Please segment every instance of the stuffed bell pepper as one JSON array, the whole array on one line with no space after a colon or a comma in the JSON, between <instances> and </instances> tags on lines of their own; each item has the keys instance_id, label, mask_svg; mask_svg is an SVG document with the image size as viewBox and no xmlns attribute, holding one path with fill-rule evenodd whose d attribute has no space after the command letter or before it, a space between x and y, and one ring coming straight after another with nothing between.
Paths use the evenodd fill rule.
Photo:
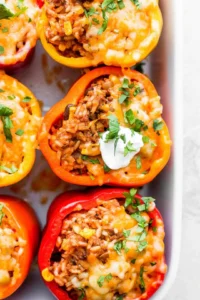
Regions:
<instances>
[{"instance_id":1,"label":"stuffed bell pepper","mask_svg":"<svg viewBox=\"0 0 200 300\"><path fill-rule=\"evenodd\" d=\"M33 210L26 202L13 197L3 195L5 196L0 196L0 299L5 299L16 291L27 277L32 261L39 245L40 227L36 216Z\"/></svg>"},{"instance_id":2,"label":"stuffed bell pepper","mask_svg":"<svg viewBox=\"0 0 200 300\"><path fill-rule=\"evenodd\" d=\"M37 0L8 0L6 1L2 0L0 6L0 69L7 70L9 71L18 68L22 66L29 61L32 56L38 37L36 29L36 22L39 16L40 9Z\"/></svg>"},{"instance_id":3,"label":"stuffed bell pepper","mask_svg":"<svg viewBox=\"0 0 200 300\"><path fill-rule=\"evenodd\" d=\"M161 116L162 108L159 97L153 85L147 77L133 70L125 70L113 67L102 67L89 72L79 79L70 90L64 99L54 105L44 118L39 139L40 147L55 174L63 180L70 183L89 186L105 184L127 186L141 186L151 181L163 168L169 159L171 143L167 127Z\"/></svg>"},{"instance_id":4,"label":"stuffed bell pepper","mask_svg":"<svg viewBox=\"0 0 200 300\"><path fill-rule=\"evenodd\" d=\"M44 281L56 298L60 300L73 300L77 299L94 300L136 300L149 299L157 290L163 282L167 268L164 256L164 226L162 218L159 212L155 207L154 199L150 197L142 197L136 194L137 190L133 189L129 190L116 188L105 188L81 192L73 191L63 194L53 201L48 214L47 221L39 251L39 267Z\"/></svg>"},{"instance_id":5,"label":"stuffed bell pepper","mask_svg":"<svg viewBox=\"0 0 200 300\"><path fill-rule=\"evenodd\" d=\"M127 67L134 65L144 59L153 49L157 45L162 29L162 16L158 4L158 0L121 0L117 1L111 0L83 1L67 0L45 0L42 16L37 26L41 41L45 49L54 60L69 67L80 68L102 64Z\"/></svg>"},{"instance_id":6,"label":"stuffed bell pepper","mask_svg":"<svg viewBox=\"0 0 200 300\"><path fill-rule=\"evenodd\" d=\"M27 88L15 79L7 75L2 71L0 71L0 187L7 186L17 182L25 177L31 169L35 160L35 149L37 145L36 138L40 124L41 114L39 105L35 97L28 88Z\"/></svg>"}]
</instances>

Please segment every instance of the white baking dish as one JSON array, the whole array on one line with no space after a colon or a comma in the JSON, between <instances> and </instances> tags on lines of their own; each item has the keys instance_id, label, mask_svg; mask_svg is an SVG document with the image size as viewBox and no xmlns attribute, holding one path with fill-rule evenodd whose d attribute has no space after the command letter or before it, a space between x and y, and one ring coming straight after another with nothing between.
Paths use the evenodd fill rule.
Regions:
<instances>
[{"instance_id":1,"label":"white baking dish","mask_svg":"<svg viewBox=\"0 0 200 300\"><path fill-rule=\"evenodd\" d=\"M181 228L182 190L182 120L181 73L181 7L182 5L181 0L161 0L161 7L164 18L164 30L159 45L148 60L148 65L149 75L161 96L164 109L164 118L168 124L173 142L171 159L164 171L150 184L142 189L141 193L147 195L157 198L157 205L164 217L166 233L166 258L168 266L168 272L164 284L152 298L152 300L159 300L163 299L175 278L179 257L180 246ZM59 65L53 62L44 52L40 44L38 44L35 57L31 65L15 75L23 83L27 85L44 104L43 111L47 111L51 105L62 98L70 86L80 74L80 70L73 70ZM43 226L46 221L46 212L53 198L61 192L66 190L72 187L58 179L52 173L47 164L38 151L37 156L37 160L31 174L21 182L9 188L5 188L1 189L1 193L16 195L27 200L33 206L37 213ZM15 294L8 298L14 300L50 300L54 298L43 283L40 277L36 264L33 266L28 278ZM40 204L47 198L47 204Z\"/></svg>"}]
</instances>

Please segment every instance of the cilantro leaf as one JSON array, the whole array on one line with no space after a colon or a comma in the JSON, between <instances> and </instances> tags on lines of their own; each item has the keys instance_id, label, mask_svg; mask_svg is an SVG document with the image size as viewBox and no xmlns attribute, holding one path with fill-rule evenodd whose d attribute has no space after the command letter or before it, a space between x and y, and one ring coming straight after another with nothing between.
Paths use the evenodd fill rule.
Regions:
<instances>
[{"instance_id":1,"label":"cilantro leaf","mask_svg":"<svg viewBox=\"0 0 200 300\"><path fill-rule=\"evenodd\" d=\"M143 143L148 143L149 141L149 137L147 136L143 136L142 139Z\"/></svg>"},{"instance_id":2,"label":"cilantro leaf","mask_svg":"<svg viewBox=\"0 0 200 300\"><path fill-rule=\"evenodd\" d=\"M132 143L129 141L124 148L124 156L128 155L129 152L131 152L135 151L135 148L133 147L133 143Z\"/></svg>"},{"instance_id":3,"label":"cilantro leaf","mask_svg":"<svg viewBox=\"0 0 200 300\"><path fill-rule=\"evenodd\" d=\"M105 163L104 166L104 172L107 173L111 170Z\"/></svg>"},{"instance_id":4,"label":"cilantro leaf","mask_svg":"<svg viewBox=\"0 0 200 300\"><path fill-rule=\"evenodd\" d=\"M144 271L144 267L142 265L140 268L139 280L140 278L140 285L139 286L142 293L144 293L146 289L144 280L143 275Z\"/></svg>"},{"instance_id":5,"label":"cilantro leaf","mask_svg":"<svg viewBox=\"0 0 200 300\"><path fill-rule=\"evenodd\" d=\"M84 9L85 16L88 18L88 17L93 15L96 14L97 14L97 13L94 7L90 7L88 10Z\"/></svg>"},{"instance_id":6,"label":"cilantro leaf","mask_svg":"<svg viewBox=\"0 0 200 300\"><path fill-rule=\"evenodd\" d=\"M0 105L0 116L9 116L13 114L13 110L8 107L1 104Z\"/></svg>"},{"instance_id":7,"label":"cilantro leaf","mask_svg":"<svg viewBox=\"0 0 200 300\"><path fill-rule=\"evenodd\" d=\"M99 160L98 159L94 159L90 158L86 155L81 155L81 158L82 160L91 162L93 164L100 164Z\"/></svg>"},{"instance_id":8,"label":"cilantro leaf","mask_svg":"<svg viewBox=\"0 0 200 300\"><path fill-rule=\"evenodd\" d=\"M9 116L2 116L1 119L3 124L3 128L4 134L6 138L6 141L11 143L12 141L12 135L10 130L13 126L12 122Z\"/></svg>"},{"instance_id":9,"label":"cilantro leaf","mask_svg":"<svg viewBox=\"0 0 200 300\"><path fill-rule=\"evenodd\" d=\"M136 161L136 167L137 169L141 169L142 165L141 160L141 158L138 154L138 157L137 155L135 159Z\"/></svg>"},{"instance_id":10,"label":"cilantro leaf","mask_svg":"<svg viewBox=\"0 0 200 300\"><path fill-rule=\"evenodd\" d=\"M8 174L13 174L17 172L19 170L14 166L13 166L10 168L9 168L5 166L0 166L0 170L6 171Z\"/></svg>"},{"instance_id":11,"label":"cilantro leaf","mask_svg":"<svg viewBox=\"0 0 200 300\"><path fill-rule=\"evenodd\" d=\"M138 10L140 8L140 4L139 0L131 0L131 1L136 7Z\"/></svg>"},{"instance_id":12,"label":"cilantro leaf","mask_svg":"<svg viewBox=\"0 0 200 300\"><path fill-rule=\"evenodd\" d=\"M116 117L117 116L111 115L108 117L109 121L109 132L106 136L106 141L111 140L117 137L118 137L119 129L120 131L120 126L118 121Z\"/></svg>"},{"instance_id":13,"label":"cilantro leaf","mask_svg":"<svg viewBox=\"0 0 200 300\"><path fill-rule=\"evenodd\" d=\"M125 238L128 238L130 235L131 230L123 230L123 234Z\"/></svg>"},{"instance_id":14,"label":"cilantro leaf","mask_svg":"<svg viewBox=\"0 0 200 300\"><path fill-rule=\"evenodd\" d=\"M124 113L125 122L131 124L129 125L133 125L135 121L135 117L132 110L130 109Z\"/></svg>"},{"instance_id":15,"label":"cilantro leaf","mask_svg":"<svg viewBox=\"0 0 200 300\"><path fill-rule=\"evenodd\" d=\"M153 121L153 127L154 131L158 131L162 129L163 127L163 122L156 119Z\"/></svg>"},{"instance_id":16,"label":"cilantro leaf","mask_svg":"<svg viewBox=\"0 0 200 300\"><path fill-rule=\"evenodd\" d=\"M25 96L23 100L21 101L25 103L30 102L31 98L32 97L26 96Z\"/></svg>"},{"instance_id":17,"label":"cilantro leaf","mask_svg":"<svg viewBox=\"0 0 200 300\"><path fill-rule=\"evenodd\" d=\"M21 136L24 134L24 130L20 129L18 129L15 133L16 135Z\"/></svg>"},{"instance_id":18,"label":"cilantro leaf","mask_svg":"<svg viewBox=\"0 0 200 300\"><path fill-rule=\"evenodd\" d=\"M3 211L3 209L4 205L0 203L0 226L2 224L2 220L5 215Z\"/></svg>"},{"instance_id":19,"label":"cilantro leaf","mask_svg":"<svg viewBox=\"0 0 200 300\"><path fill-rule=\"evenodd\" d=\"M109 274L105 276L101 275L97 281L97 284L100 286L98 287L102 287L104 283L104 281L110 281L112 279L112 275L110 272Z\"/></svg>"},{"instance_id":20,"label":"cilantro leaf","mask_svg":"<svg viewBox=\"0 0 200 300\"><path fill-rule=\"evenodd\" d=\"M107 11L103 10L102 11L103 22L101 28L98 30L97 34L100 35L106 30L108 23L108 18L106 14L106 12Z\"/></svg>"},{"instance_id":21,"label":"cilantro leaf","mask_svg":"<svg viewBox=\"0 0 200 300\"><path fill-rule=\"evenodd\" d=\"M5 5L1 4L0 5L0 20L3 19L7 19L14 16L14 15Z\"/></svg>"},{"instance_id":22,"label":"cilantro leaf","mask_svg":"<svg viewBox=\"0 0 200 300\"><path fill-rule=\"evenodd\" d=\"M78 290L82 293L78 296L78 300L83 300L85 297L85 290L82 288L78 288Z\"/></svg>"}]
</instances>

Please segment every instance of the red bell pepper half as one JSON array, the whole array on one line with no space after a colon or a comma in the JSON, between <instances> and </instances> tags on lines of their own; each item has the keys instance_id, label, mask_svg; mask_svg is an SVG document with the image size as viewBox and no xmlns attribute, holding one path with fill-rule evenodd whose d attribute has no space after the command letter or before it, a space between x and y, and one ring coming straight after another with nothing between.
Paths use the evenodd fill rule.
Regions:
<instances>
[{"instance_id":1,"label":"red bell pepper half","mask_svg":"<svg viewBox=\"0 0 200 300\"><path fill-rule=\"evenodd\" d=\"M71 300L71 299L65 290L58 285L52 278L48 278L48 273L42 272L49 269L50 263L52 253L53 253L57 238L60 234L62 226L63 220L70 214L75 211L85 210L89 210L94 207L98 206L97 201L99 200L108 201L112 199L125 199L124 193L130 192L126 189L120 188L100 188L87 191L70 191L63 194L57 197L52 203L49 209L47 217L47 222L46 226L44 230L43 237L40 246L38 258L39 268L45 283L57 299L62 300ZM157 272L156 279L148 289L138 298L133 299L131 300L136 300L149 299L157 290L162 284L164 280L166 270L157 269L161 270ZM153 230L160 222L161 221L163 225L162 217L158 209L155 208L151 211L147 211L151 221L151 228L156 236L157 233ZM142 205L144 203L140 195L136 194L133 199L138 199ZM165 259L163 255L162 261L165 266ZM44 276L45 273L47 276Z\"/></svg>"}]
</instances>

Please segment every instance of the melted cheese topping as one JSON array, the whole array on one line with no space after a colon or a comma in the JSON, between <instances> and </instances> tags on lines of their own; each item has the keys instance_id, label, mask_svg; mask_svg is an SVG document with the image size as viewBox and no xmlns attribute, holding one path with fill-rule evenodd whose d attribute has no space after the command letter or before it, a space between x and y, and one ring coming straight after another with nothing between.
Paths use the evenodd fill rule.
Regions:
<instances>
[{"instance_id":1,"label":"melted cheese topping","mask_svg":"<svg viewBox=\"0 0 200 300\"><path fill-rule=\"evenodd\" d=\"M16 284L17 279L21 276L21 270L20 261L24 251L24 246L26 245L26 241L20 237L18 232L13 228L12 227L12 223L13 221L9 219L5 214L4 216L1 223L0 230L0 286L12 285Z\"/></svg>"},{"instance_id":2,"label":"melted cheese topping","mask_svg":"<svg viewBox=\"0 0 200 300\"><path fill-rule=\"evenodd\" d=\"M159 280L160 274L165 274L167 267L164 261L164 226L161 219L156 221L156 231L151 229L149 211L144 211L137 214L146 224L143 230L140 226L138 221L129 214L134 212L133 208L127 208L128 212L120 205L116 199L112 199L108 201L98 200L98 206L87 211L75 212L64 219L60 235L57 239L55 247L55 254L60 254L61 258L56 260L51 259L51 265L48 271L48 278L44 276L45 280L49 278L67 290L71 299L77 299L77 297L73 297L74 293L78 293L82 288L88 300L116 300L120 295L124 295L123 300L135 299L145 296L147 290ZM139 245L144 241L146 244L145 248L138 250ZM149 210L154 210L155 204L149 205ZM139 236L142 241L137 241Z\"/></svg>"},{"instance_id":3,"label":"melted cheese topping","mask_svg":"<svg viewBox=\"0 0 200 300\"><path fill-rule=\"evenodd\" d=\"M12 114L9 117L12 123L12 125L10 129L12 137L12 142L8 142L5 135L4 131L4 127L1 116L0 119L0 178L16 172L19 169L25 155L26 143L32 143L33 150L37 145L36 137L41 120L39 116L32 115L32 104L31 100L33 96L31 92L27 93L27 90L20 89L19 83L14 79L8 83L8 82L1 79L0 82L0 104L7 107L12 110ZM21 135L16 134L19 130L22 131ZM24 102L24 98L28 98L28 102Z\"/></svg>"},{"instance_id":4,"label":"melted cheese topping","mask_svg":"<svg viewBox=\"0 0 200 300\"><path fill-rule=\"evenodd\" d=\"M24 61L26 57L29 52L36 44L38 36L36 30L36 22L38 18L39 14L39 9L35 0L24 0L21 5L21 9L26 8L19 16L8 18L10 19L0 19L0 45L2 50L0 54L0 64L7 64L5 65L14 64L17 62ZM1 3L7 7L14 15L20 12L19 4L19 0L9 0L7 1L1 1Z\"/></svg>"},{"instance_id":5,"label":"melted cheese topping","mask_svg":"<svg viewBox=\"0 0 200 300\"><path fill-rule=\"evenodd\" d=\"M103 62L108 65L130 66L142 60L155 46L158 42L162 27L162 20L157 0L147 0L139 1L139 7L130 0L122 0L124 7L120 9L115 1L109 2L117 7L106 12L107 7L100 7L106 1L96 0L89 2L80 2L72 0L69 1L69 10L66 3L62 3L59 9L57 2L55 2L55 7L52 9L53 2L48 0L45 8L48 19L46 29L46 35L48 42L53 44L60 53L65 56L70 57L85 56L93 60L93 64L97 64ZM99 34L99 31L106 22L106 27L104 31ZM64 4L67 7L64 9Z\"/></svg>"}]
</instances>

